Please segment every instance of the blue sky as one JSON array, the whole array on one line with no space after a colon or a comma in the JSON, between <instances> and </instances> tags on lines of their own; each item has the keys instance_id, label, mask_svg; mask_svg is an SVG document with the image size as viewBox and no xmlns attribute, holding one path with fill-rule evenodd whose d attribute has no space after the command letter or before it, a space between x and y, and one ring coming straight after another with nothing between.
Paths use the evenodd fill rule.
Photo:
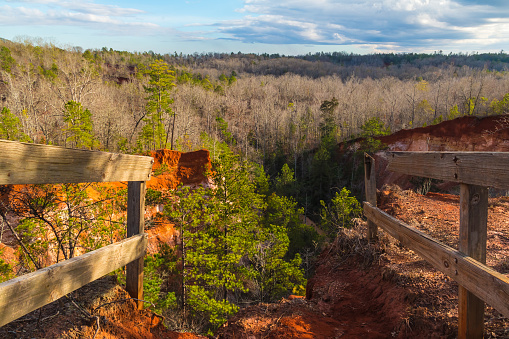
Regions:
<instances>
[{"instance_id":1,"label":"blue sky","mask_svg":"<svg viewBox=\"0 0 509 339\"><path fill-rule=\"evenodd\" d=\"M343 51L363 54L378 52L431 52L441 50L445 52L496 52L509 50L509 1L503 0L484 1L462 0L384 0L378 1L356 0L214 0L163 1L147 0L142 1L94 0L0 0L0 37L12 40L19 40L28 37L42 38L57 44L95 48L110 47L117 50L140 51L154 51L159 53L232 52L277 53L292 55L323 51Z\"/></svg>"}]
</instances>

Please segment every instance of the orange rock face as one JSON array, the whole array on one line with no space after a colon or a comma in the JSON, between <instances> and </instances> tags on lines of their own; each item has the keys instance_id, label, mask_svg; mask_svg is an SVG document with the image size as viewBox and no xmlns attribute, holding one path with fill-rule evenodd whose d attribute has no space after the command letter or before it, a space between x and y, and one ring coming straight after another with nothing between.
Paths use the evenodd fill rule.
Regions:
<instances>
[{"instance_id":1,"label":"orange rock face","mask_svg":"<svg viewBox=\"0 0 509 339\"><path fill-rule=\"evenodd\" d=\"M467 116L443 122L439 124L425 127L399 131L391 135L378 138L382 143L386 145L389 151L411 151L415 152L450 151L458 151L509 152L509 115L499 115L481 118L472 116ZM395 184L404 189L413 188L407 175L386 171L388 161L386 152L378 152L375 156L377 172L377 187L381 188L384 184Z\"/></svg>"},{"instance_id":2,"label":"orange rock face","mask_svg":"<svg viewBox=\"0 0 509 339\"><path fill-rule=\"evenodd\" d=\"M2 257L1 257L6 263L11 264L16 264L18 260L14 249L8 246L3 243L0 243L0 253L2 253Z\"/></svg>"},{"instance_id":3,"label":"orange rock face","mask_svg":"<svg viewBox=\"0 0 509 339\"><path fill-rule=\"evenodd\" d=\"M163 149L151 152L151 155L154 159L153 170L153 174L147 184L147 188L163 192L175 189L180 185L195 187L199 185L209 186L210 183L206 173L211 170L211 161L209 152L205 150L184 153L177 151ZM163 206L147 207L147 211L146 216L151 215L155 227L146 230L149 239L148 248L148 252L152 254L158 251L159 244L163 243L173 246L178 243L180 234L175 228L173 224L168 222L162 215Z\"/></svg>"},{"instance_id":4,"label":"orange rock face","mask_svg":"<svg viewBox=\"0 0 509 339\"><path fill-rule=\"evenodd\" d=\"M154 157L153 172L154 174L147 183L147 187L156 190L162 191L176 188L181 184L188 186L208 185L209 181L205 173L211 170L210 153L206 150L202 150L185 153L163 149L151 152L151 156Z\"/></svg>"},{"instance_id":5,"label":"orange rock face","mask_svg":"<svg viewBox=\"0 0 509 339\"><path fill-rule=\"evenodd\" d=\"M391 135L378 138L384 143L388 145L390 151L494 151L505 152L509 151L509 115L500 115L481 118L470 116L461 117L453 120L445 121L439 124L425 127L408 130L401 130Z\"/></svg>"},{"instance_id":6,"label":"orange rock face","mask_svg":"<svg viewBox=\"0 0 509 339\"><path fill-rule=\"evenodd\" d=\"M209 185L209 181L205 173L211 170L210 153L206 150L185 153L163 149L150 153L154 158L153 173L146 187L162 192L164 196L168 196L168 191L177 188L180 184L188 186ZM165 220L162 214L164 205L146 206L145 217L152 220L154 227L145 229L149 236L149 243L148 247L149 253L157 252L159 243L166 243L173 247L178 242L179 232L175 230L174 225ZM29 192L32 196L39 194L44 195L43 191L39 192L37 187L26 185L7 185L0 187L0 200L3 206L8 206L20 213L27 212L27 207L19 202L17 197L22 196L25 191ZM3 258L8 259L18 244L8 228L4 225L0 242L6 245ZM92 185L86 189L89 198L94 201L103 199L97 188ZM113 189L125 189L127 185L123 182L100 183L100 188ZM20 219L12 213L8 213L9 222L15 227Z\"/></svg>"}]
</instances>

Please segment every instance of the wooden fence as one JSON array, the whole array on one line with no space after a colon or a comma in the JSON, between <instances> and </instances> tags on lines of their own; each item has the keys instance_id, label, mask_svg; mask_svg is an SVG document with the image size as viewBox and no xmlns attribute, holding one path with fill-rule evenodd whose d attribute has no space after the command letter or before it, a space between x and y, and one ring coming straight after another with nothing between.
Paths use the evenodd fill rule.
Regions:
<instances>
[{"instance_id":1,"label":"wooden fence","mask_svg":"<svg viewBox=\"0 0 509 339\"><path fill-rule=\"evenodd\" d=\"M463 152L390 152L388 170L415 176L438 179L460 183L460 225L458 250L445 245L389 215L376 207L376 178L374 158L365 154L365 177L366 199L364 203L364 213L368 220L368 240L377 241L377 225L438 269L459 283L458 338L482 338L484 329L484 311L486 302L506 317L509 317L509 278L486 266L487 217L488 213L488 186L498 188L509 189L509 153Z\"/></svg>"},{"instance_id":2,"label":"wooden fence","mask_svg":"<svg viewBox=\"0 0 509 339\"><path fill-rule=\"evenodd\" d=\"M133 298L142 299L143 293L143 260L147 244L147 237L144 233L144 210L146 182L149 178L153 161L151 157L129 155L74 149L43 145L31 144L0 140L0 185L11 184L47 184L128 181L127 222L127 238L119 242L19 277L0 284L0 327L69 293L121 267L126 266L126 289ZM137 301L137 305L140 310L143 306L141 301Z\"/></svg>"}]
</instances>

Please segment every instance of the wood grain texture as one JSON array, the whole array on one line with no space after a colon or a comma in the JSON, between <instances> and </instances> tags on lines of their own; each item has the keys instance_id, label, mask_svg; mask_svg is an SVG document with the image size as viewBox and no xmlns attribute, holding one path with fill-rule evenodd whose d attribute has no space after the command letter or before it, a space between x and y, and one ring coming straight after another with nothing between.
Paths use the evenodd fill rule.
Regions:
<instances>
[{"instance_id":1,"label":"wood grain texture","mask_svg":"<svg viewBox=\"0 0 509 339\"><path fill-rule=\"evenodd\" d=\"M147 237L145 233L121 241L82 255L22 276L0 284L0 327L65 295L111 272L144 255L147 245Z\"/></svg>"},{"instance_id":2,"label":"wood grain texture","mask_svg":"<svg viewBox=\"0 0 509 339\"><path fill-rule=\"evenodd\" d=\"M407 247L414 251L436 268L449 276L470 291L475 295L496 309L506 317L509 317L509 279L503 275L488 267L459 251L440 243L427 235L407 225L368 203L364 202L364 213L368 219L374 222Z\"/></svg>"},{"instance_id":3,"label":"wood grain texture","mask_svg":"<svg viewBox=\"0 0 509 339\"><path fill-rule=\"evenodd\" d=\"M483 264L487 263L486 262L487 225L488 217L488 189L485 187L465 184L461 184L460 189L460 219L459 242L458 249L463 253ZM463 286L459 286L458 330L458 338L462 339L471 338L482 338L484 331L484 316L485 306L484 302Z\"/></svg>"},{"instance_id":4,"label":"wood grain texture","mask_svg":"<svg viewBox=\"0 0 509 339\"><path fill-rule=\"evenodd\" d=\"M490 187L494 187L506 189L509 187L509 153L505 152L390 152L388 170L398 172L410 175L468 184Z\"/></svg>"},{"instance_id":5,"label":"wood grain texture","mask_svg":"<svg viewBox=\"0 0 509 339\"><path fill-rule=\"evenodd\" d=\"M0 184L42 184L65 183L100 182L125 181L145 181L149 179L153 161L151 157L140 156L76 149L70 149L61 147L45 145L24 143L12 141L0 140Z\"/></svg>"},{"instance_id":6,"label":"wood grain texture","mask_svg":"<svg viewBox=\"0 0 509 339\"><path fill-rule=\"evenodd\" d=\"M365 189L366 201L372 205L377 207L377 197L376 180L375 159L365 152L364 156L365 182ZM372 242L377 240L377 225L371 221L368 220L367 237L368 241Z\"/></svg>"},{"instance_id":7,"label":"wood grain texture","mask_svg":"<svg viewBox=\"0 0 509 339\"><path fill-rule=\"evenodd\" d=\"M128 238L144 232L144 214L146 183L141 181L128 182L127 218L127 236ZM143 298L143 276L144 258L143 256L126 265L126 289L130 296L137 299L141 299L136 301L138 309L143 309L143 302L139 300L144 299Z\"/></svg>"}]
</instances>

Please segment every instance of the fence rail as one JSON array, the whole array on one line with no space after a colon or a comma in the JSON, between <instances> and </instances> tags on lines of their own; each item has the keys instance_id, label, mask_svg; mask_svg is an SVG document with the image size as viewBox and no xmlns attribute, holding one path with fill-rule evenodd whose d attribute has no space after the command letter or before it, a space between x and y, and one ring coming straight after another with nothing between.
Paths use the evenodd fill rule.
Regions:
<instances>
[{"instance_id":1,"label":"fence rail","mask_svg":"<svg viewBox=\"0 0 509 339\"><path fill-rule=\"evenodd\" d=\"M119 268L126 266L126 288L132 297L142 299L143 293L143 259L147 245L147 236L143 233L144 225L144 199L146 182L149 178L153 162L151 157L138 156L85 150L70 149L59 147L0 140L0 185L13 184L43 184L128 181L127 224L127 239L118 242L79 256L5 282L0 285L0 327L73 291ZM138 308L142 309L143 305L139 300Z\"/></svg>"},{"instance_id":2,"label":"fence rail","mask_svg":"<svg viewBox=\"0 0 509 339\"><path fill-rule=\"evenodd\" d=\"M509 189L509 176L506 171L509 167L509 153L503 152L391 152L389 159L388 170L405 174L466 184L502 188Z\"/></svg>"},{"instance_id":3,"label":"fence rail","mask_svg":"<svg viewBox=\"0 0 509 339\"><path fill-rule=\"evenodd\" d=\"M509 318L509 278L486 266L486 254L488 199L487 186L502 188L509 188L509 177L507 170L509 163L509 153L461 152L390 152L388 169L410 175L446 180L460 183L460 225L458 251L445 245L389 215L376 207L376 193L375 163L372 157L365 155L365 174L366 200L364 204L364 213L368 220L368 239L376 242L378 225L407 247L414 251L436 268L459 283L458 338L482 338L484 330L484 311L486 302L505 316Z\"/></svg>"}]
</instances>

